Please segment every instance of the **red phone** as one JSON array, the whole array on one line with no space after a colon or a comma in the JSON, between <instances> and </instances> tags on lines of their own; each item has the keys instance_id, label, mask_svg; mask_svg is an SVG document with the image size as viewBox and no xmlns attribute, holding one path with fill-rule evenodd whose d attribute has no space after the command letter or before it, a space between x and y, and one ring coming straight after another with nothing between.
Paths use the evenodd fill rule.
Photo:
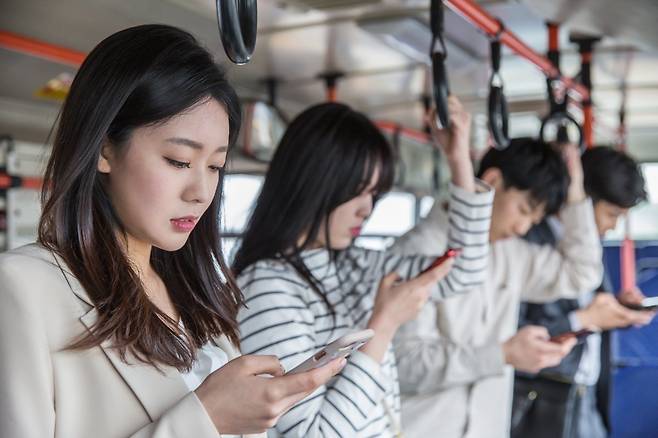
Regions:
<instances>
[{"instance_id":1,"label":"red phone","mask_svg":"<svg viewBox=\"0 0 658 438\"><path fill-rule=\"evenodd\" d=\"M447 260L451 258L457 257L463 251L460 249L448 248L444 254L436 258L427 268L422 271L419 275L421 275L437 267L443 263Z\"/></svg>"},{"instance_id":2,"label":"red phone","mask_svg":"<svg viewBox=\"0 0 658 438\"><path fill-rule=\"evenodd\" d=\"M594 333L593 331L586 329L582 329L577 331L571 331L560 334L550 338L550 341L553 342L560 343L567 340L571 338L576 338L579 342L583 340L588 336Z\"/></svg>"}]
</instances>

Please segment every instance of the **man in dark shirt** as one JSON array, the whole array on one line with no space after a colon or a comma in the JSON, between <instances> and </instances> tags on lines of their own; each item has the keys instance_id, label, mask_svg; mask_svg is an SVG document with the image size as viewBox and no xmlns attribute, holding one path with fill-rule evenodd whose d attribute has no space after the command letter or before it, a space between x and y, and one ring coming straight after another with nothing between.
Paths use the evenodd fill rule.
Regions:
<instances>
[{"instance_id":1,"label":"man in dark shirt","mask_svg":"<svg viewBox=\"0 0 658 438\"><path fill-rule=\"evenodd\" d=\"M516 374L512 427L512 438L532 436L538 438L542 436L564 438L605 438L607 434L607 391L599 392L597 404L597 385L606 384L608 364L606 330L649 323L654 316L653 312L629 310L621 302L636 303L644 297L638 290L622 291L617 298L610 292L612 288L606 276L598 291L575 300L561 300L547 304L523 303L518 325L541 325L546 327L552 336L584 329L601 330L603 335L596 333L584 338L558 366L542 370L538 375ZM608 231L615 228L618 218L646 198L643 178L637 163L625 154L606 147L599 147L586 151L582 157L585 190L594 202L595 220L601 237ZM560 239L560 223L549 218L528 233L528 239L539 244L554 244Z\"/></svg>"}]
</instances>

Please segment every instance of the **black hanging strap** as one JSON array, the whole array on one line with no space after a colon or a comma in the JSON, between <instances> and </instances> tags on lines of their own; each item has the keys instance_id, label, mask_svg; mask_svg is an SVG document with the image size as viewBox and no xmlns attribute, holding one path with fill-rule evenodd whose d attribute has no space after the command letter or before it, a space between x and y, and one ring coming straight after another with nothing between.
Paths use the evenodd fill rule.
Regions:
<instances>
[{"instance_id":1,"label":"black hanging strap","mask_svg":"<svg viewBox=\"0 0 658 438\"><path fill-rule=\"evenodd\" d=\"M504 30L504 24L499 19L499 29L496 35L490 40L491 66L492 70L489 85L488 108L488 122L490 131L494 142L494 146L498 149L504 149L509 146L510 141L509 136L509 115L507 102L504 94L502 78L499 71L501 64L501 47L500 36Z\"/></svg>"},{"instance_id":2,"label":"black hanging strap","mask_svg":"<svg viewBox=\"0 0 658 438\"><path fill-rule=\"evenodd\" d=\"M437 115L439 121L444 128L450 125L450 119L448 107L448 97L450 93L447 71L445 66L445 62L447 57L447 51L443 36L444 32L444 9L442 0L431 0L430 15L430 24L433 37L430 49L430 57L432 61L433 83L433 92Z\"/></svg>"}]
</instances>

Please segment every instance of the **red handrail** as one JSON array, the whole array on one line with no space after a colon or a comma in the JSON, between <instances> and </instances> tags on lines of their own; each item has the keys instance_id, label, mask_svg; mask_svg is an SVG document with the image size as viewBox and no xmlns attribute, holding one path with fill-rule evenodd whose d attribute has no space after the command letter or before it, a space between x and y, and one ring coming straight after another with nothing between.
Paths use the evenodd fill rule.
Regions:
<instances>
[{"instance_id":1,"label":"red handrail","mask_svg":"<svg viewBox=\"0 0 658 438\"><path fill-rule=\"evenodd\" d=\"M449 7L489 35L494 36L500 33L500 39L501 43L509 48L517 54L531 62L543 72L547 77L557 78L568 88L572 91L582 100L589 99L589 92L585 87L570 78L562 76L552 63L545 57L536 52L524 43L514 34L508 30L501 28L500 22L486 11L473 0L444 0Z\"/></svg>"},{"instance_id":2,"label":"red handrail","mask_svg":"<svg viewBox=\"0 0 658 438\"><path fill-rule=\"evenodd\" d=\"M405 136L420 143L426 144L430 143L430 137L427 133L413 129L405 127L394 122L382 120L377 120L379 121L375 121L376 126L381 130L389 134L392 134L396 132L400 132L400 134Z\"/></svg>"},{"instance_id":3,"label":"red handrail","mask_svg":"<svg viewBox=\"0 0 658 438\"><path fill-rule=\"evenodd\" d=\"M17 52L23 53L76 67L79 67L86 57L85 53L73 50L34 39L25 37L11 32L0 30L0 47Z\"/></svg>"},{"instance_id":4,"label":"red handrail","mask_svg":"<svg viewBox=\"0 0 658 438\"><path fill-rule=\"evenodd\" d=\"M12 188L24 188L29 189L40 190L43 184L43 179L38 177L22 177L10 175L4 172L0 172L0 190L4 190Z\"/></svg>"}]
</instances>

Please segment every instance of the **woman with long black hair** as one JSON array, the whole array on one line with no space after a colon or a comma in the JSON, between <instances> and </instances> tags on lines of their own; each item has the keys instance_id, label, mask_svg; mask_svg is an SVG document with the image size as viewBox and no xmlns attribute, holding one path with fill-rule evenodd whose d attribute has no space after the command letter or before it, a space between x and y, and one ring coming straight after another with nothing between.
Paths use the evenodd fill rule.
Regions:
<instances>
[{"instance_id":1,"label":"woman with long black hair","mask_svg":"<svg viewBox=\"0 0 658 438\"><path fill-rule=\"evenodd\" d=\"M0 437L123 438L127 437L198 438L261 432L274 424L281 413L326 381L345 364L337 360L318 370L286 377L277 358L269 356L238 356L239 341L236 314L244 299L223 259L219 235L219 214L225 158L239 131L240 111L236 94L208 52L187 32L165 25L143 25L119 32L102 41L87 57L76 76L61 114L45 176L39 242L0 255Z\"/></svg>"},{"instance_id":2,"label":"woman with long black hair","mask_svg":"<svg viewBox=\"0 0 658 438\"><path fill-rule=\"evenodd\" d=\"M434 259L423 257L402 257L386 252L370 251L351 245L378 198L392 187L394 178L394 159L390 146L376 127L363 115L342 104L328 103L317 105L303 112L291 123L277 148L233 266L247 306L239 312L241 341L244 352L275 354L289 370L331 340L353 330L371 328L376 334L361 350L354 353L343 370L332 380L281 417L273 435L289 437L390 437L399 433L400 402L396 367L391 341L399 326L415 316L430 296L435 300L446 298L480 284L484 277L488 250L488 234L493 194L488 187L474 179L469 155L470 117L455 98L450 99L453 124L449 130L434 130L452 170L449 246L463 249L462 255L454 261L420 274Z\"/></svg>"}]
</instances>

